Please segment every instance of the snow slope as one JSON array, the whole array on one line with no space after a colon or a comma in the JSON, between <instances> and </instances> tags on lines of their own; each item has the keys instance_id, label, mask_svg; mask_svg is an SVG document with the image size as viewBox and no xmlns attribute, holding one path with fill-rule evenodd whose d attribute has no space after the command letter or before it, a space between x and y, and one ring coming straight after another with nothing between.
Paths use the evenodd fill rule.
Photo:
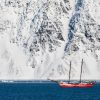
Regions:
<instances>
[{"instance_id":1,"label":"snow slope","mask_svg":"<svg viewBox=\"0 0 100 100\"><path fill-rule=\"evenodd\" d=\"M69 67L70 61L72 62L71 79L79 79L80 74L81 62L83 58L83 62L84 60L82 79L100 79L100 43L100 23L99 19L100 17L99 8L100 4L98 0L42 0L0 0L0 79L21 80L45 79L51 78L52 79L68 79Z\"/></svg>"}]
</instances>

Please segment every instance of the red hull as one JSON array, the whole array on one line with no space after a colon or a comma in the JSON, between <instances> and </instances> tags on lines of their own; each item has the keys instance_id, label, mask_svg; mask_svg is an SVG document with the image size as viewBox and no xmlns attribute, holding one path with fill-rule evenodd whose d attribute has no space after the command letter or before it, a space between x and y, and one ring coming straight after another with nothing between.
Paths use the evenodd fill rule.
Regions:
<instances>
[{"instance_id":1,"label":"red hull","mask_svg":"<svg viewBox=\"0 0 100 100\"><path fill-rule=\"evenodd\" d=\"M83 88L87 87L91 87L95 84L91 83L64 83L62 82L58 84L60 85L60 86L65 88L78 87Z\"/></svg>"}]
</instances>

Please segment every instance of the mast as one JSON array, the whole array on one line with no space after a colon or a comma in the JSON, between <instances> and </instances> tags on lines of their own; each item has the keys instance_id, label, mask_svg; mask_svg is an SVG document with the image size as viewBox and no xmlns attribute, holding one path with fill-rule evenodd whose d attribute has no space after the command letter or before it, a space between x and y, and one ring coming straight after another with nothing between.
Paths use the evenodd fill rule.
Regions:
<instances>
[{"instance_id":1,"label":"mast","mask_svg":"<svg viewBox=\"0 0 100 100\"><path fill-rule=\"evenodd\" d=\"M81 83L82 71L83 64L83 60L82 58L81 67L80 78L80 83Z\"/></svg>"},{"instance_id":2,"label":"mast","mask_svg":"<svg viewBox=\"0 0 100 100\"><path fill-rule=\"evenodd\" d=\"M70 83L70 79L71 73L71 62L70 60L70 64L69 75L69 79L68 83Z\"/></svg>"}]
</instances>

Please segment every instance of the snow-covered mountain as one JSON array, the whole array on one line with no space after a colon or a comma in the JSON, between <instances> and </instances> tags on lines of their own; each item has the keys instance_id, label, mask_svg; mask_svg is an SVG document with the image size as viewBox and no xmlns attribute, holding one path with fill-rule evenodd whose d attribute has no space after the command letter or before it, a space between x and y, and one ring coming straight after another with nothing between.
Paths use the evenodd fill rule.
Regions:
<instances>
[{"instance_id":1,"label":"snow-covered mountain","mask_svg":"<svg viewBox=\"0 0 100 100\"><path fill-rule=\"evenodd\" d=\"M41 79L46 79L50 78L53 79L68 79L70 61L72 62L71 79L79 79L80 75L81 65L82 58L83 60L83 70L82 79L100 79L100 43L100 20L99 22L100 17L99 8L100 4L99 0L0 0L0 79L20 80Z\"/></svg>"}]
</instances>

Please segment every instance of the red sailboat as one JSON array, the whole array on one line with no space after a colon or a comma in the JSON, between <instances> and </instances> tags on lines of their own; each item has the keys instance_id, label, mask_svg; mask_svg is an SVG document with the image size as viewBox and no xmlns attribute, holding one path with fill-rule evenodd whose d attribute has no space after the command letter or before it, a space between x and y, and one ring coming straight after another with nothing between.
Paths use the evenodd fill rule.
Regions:
<instances>
[{"instance_id":1,"label":"red sailboat","mask_svg":"<svg viewBox=\"0 0 100 100\"><path fill-rule=\"evenodd\" d=\"M70 81L71 67L71 61L70 64L69 77L69 81L67 82L61 81L63 82L58 82L59 86L66 88L78 87L81 88L91 87L95 84L94 83L93 81L90 82L89 80L88 82L84 81L82 83L81 79L82 73L83 59L82 58L81 68L80 79L79 83L71 83Z\"/></svg>"}]
</instances>

